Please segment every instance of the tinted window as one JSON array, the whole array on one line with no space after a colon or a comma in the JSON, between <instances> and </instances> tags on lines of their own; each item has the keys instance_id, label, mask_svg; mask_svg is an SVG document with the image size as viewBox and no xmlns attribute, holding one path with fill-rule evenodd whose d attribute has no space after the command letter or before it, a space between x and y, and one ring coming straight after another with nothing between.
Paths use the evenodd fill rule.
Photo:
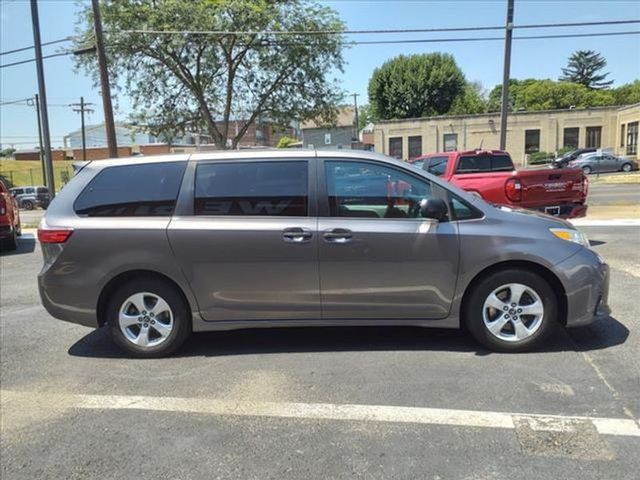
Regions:
<instances>
[{"instance_id":1,"label":"tinted window","mask_svg":"<svg viewBox=\"0 0 640 480\"><path fill-rule=\"evenodd\" d=\"M308 212L308 183L307 162L300 161L278 162L246 162L201 164L197 167L196 176L194 211L196 215L235 215L268 216L306 216Z\"/></svg>"},{"instance_id":2,"label":"tinted window","mask_svg":"<svg viewBox=\"0 0 640 480\"><path fill-rule=\"evenodd\" d=\"M444 174L447 166L448 157L443 156L441 157L433 157L429 159L429 164L427 170L430 173L437 176L440 176Z\"/></svg>"},{"instance_id":3,"label":"tinted window","mask_svg":"<svg viewBox=\"0 0 640 480\"><path fill-rule=\"evenodd\" d=\"M89 216L108 217L168 216L172 215L184 171L186 166L186 162L162 163L119 166L105 168L88 184L77 199L74 205L76 213Z\"/></svg>"},{"instance_id":4,"label":"tinted window","mask_svg":"<svg viewBox=\"0 0 640 480\"><path fill-rule=\"evenodd\" d=\"M49 193L48 189L43 187L39 187L38 189L37 187L37 193L40 194L47 194Z\"/></svg>"},{"instance_id":5,"label":"tinted window","mask_svg":"<svg viewBox=\"0 0 640 480\"><path fill-rule=\"evenodd\" d=\"M415 218L420 216L419 204L422 199L431 197L432 193L431 183L423 179L419 179L399 170L393 168L366 162L336 161L327 161L325 165L330 216L335 217L396 218Z\"/></svg>"},{"instance_id":6,"label":"tinted window","mask_svg":"<svg viewBox=\"0 0 640 480\"><path fill-rule=\"evenodd\" d=\"M456 173L470 173L494 171L509 171L513 170L513 163L508 155L474 155L472 156L464 156L460 157L456 170Z\"/></svg>"},{"instance_id":7,"label":"tinted window","mask_svg":"<svg viewBox=\"0 0 640 480\"><path fill-rule=\"evenodd\" d=\"M35 194L35 189L33 188L26 188L25 191L26 194Z\"/></svg>"}]
</instances>

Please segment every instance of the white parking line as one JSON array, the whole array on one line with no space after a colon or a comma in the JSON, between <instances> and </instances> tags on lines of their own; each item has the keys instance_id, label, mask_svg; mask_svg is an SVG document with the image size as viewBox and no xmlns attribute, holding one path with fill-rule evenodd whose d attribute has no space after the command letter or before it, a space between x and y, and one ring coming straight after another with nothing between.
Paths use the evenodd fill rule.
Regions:
<instances>
[{"instance_id":1,"label":"white parking line","mask_svg":"<svg viewBox=\"0 0 640 480\"><path fill-rule=\"evenodd\" d=\"M11 401L19 405L23 402L42 402L50 408L71 408L97 410L133 410L255 417L266 417L375 422L404 423L466 427L516 429L515 420L528 419L534 430L545 431L570 431L575 422L591 422L598 432L606 435L640 437L640 427L636 420L621 418L605 418L517 413L397 406L313 403L235 401L201 398L66 394L26 392L2 390L1 395L3 401Z\"/></svg>"}]
</instances>

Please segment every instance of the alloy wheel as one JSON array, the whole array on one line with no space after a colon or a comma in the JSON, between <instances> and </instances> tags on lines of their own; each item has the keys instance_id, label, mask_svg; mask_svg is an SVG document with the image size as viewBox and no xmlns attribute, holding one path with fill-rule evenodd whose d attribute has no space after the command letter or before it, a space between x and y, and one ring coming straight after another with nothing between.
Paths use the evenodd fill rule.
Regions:
<instances>
[{"instance_id":1,"label":"alloy wheel","mask_svg":"<svg viewBox=\"0 0 640 480\"><path fill-rule=\"evenodd\" d=\"M174 324L173 313L168 303L161 297L156 294L148 292L140 292L132 295L125 300L119 310L118 322L120 330L128 341L140 347L154 347L166 341L172 331Z\"/></svg>"},{"instance_id":2,"label":"alloy wheel","mask_svg":"<svg viewBox=\"0 0 640 480\"><path fill-rule=\"evenodd\" d=\"M501 340L509 342L518 342L530 337L541 327L544 316L544 305L538 293L530 287L517 283L510 283L499 287L489 294L484 303L482 311L483 321L486 328L492 335Z\"/></svg>"}]
</instances>

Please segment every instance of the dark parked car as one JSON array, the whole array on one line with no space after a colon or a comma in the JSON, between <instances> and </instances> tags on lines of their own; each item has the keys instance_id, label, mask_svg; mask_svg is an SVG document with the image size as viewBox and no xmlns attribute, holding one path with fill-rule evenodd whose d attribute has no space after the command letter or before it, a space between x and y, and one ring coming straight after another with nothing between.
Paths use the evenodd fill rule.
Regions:
<instances>
[{"instance_id":1,"label":"dark parked car","mask_svg":"<svg viewBox=\"0 0 640 480\"><path fill-rule=\"evenodd\" d=\"M601 257L590 249L585 236L568 222L539 213L496 207L420 169L381 155L355 151L266 151L226 152L97 161L83 167L52 202L37 231L45 263L38 277L41 301L52 316L88 326L109 328L115 342L135 356L159 356L175 351L191 332L282 326L410 325L457 328L464 324L480 343L498 351L522 351L540 344L556 323L571 327L586 324L609 313L607 305L609 268Z\"/></svg>"},{"instance_id":2,"label":"dark parked car","mask_svg":"<svg viewBox=\"0 0 640 480\"><path fill-rule=\"evenodd\" d=\"M563 155L553 161L550 165L553 168L567 168L570 162L574 160L580 156L584 154L596 152L598 150L595 148L582 148L567 152Z\"/></svg>"}]
</instances>

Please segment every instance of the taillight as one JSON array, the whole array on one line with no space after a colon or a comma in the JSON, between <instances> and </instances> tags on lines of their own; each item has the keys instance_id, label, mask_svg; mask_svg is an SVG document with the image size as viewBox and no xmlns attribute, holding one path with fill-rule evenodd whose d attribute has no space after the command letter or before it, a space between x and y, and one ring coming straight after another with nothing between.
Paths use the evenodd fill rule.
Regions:
<instances>
[{"instance_id":1,"label":"taillight","mask_svg":"<svg viewBox=\"0 0 640 480\"><path fill-rule=\"evenodd\" d=\"M505 193L508 199L513 202L518 202L522 200L522 186L520 180L516 178L508 179L505 185Z\"/></svg>"},{"instance_id":2,"label":"taillight","mask_svg":"<svg viewBox=\"0 0 640 480\"><path fill-rule=\"evenodd\" d=\"M6 213L6 203L5 199L1 196L0 197L0 215L5 215Z\"/></svg>"},{"instance_id":3,"label":"taillight","mask_svg":"<svg viewBox=\"0 0 640 480\"><path fill-rule=\"evenodd\" d=\"M69 228L38 228L38 239L40 243L52 244L56 244L65 243L71 235L73 233L73 229Z\"/></svg>"}]
</instances>

